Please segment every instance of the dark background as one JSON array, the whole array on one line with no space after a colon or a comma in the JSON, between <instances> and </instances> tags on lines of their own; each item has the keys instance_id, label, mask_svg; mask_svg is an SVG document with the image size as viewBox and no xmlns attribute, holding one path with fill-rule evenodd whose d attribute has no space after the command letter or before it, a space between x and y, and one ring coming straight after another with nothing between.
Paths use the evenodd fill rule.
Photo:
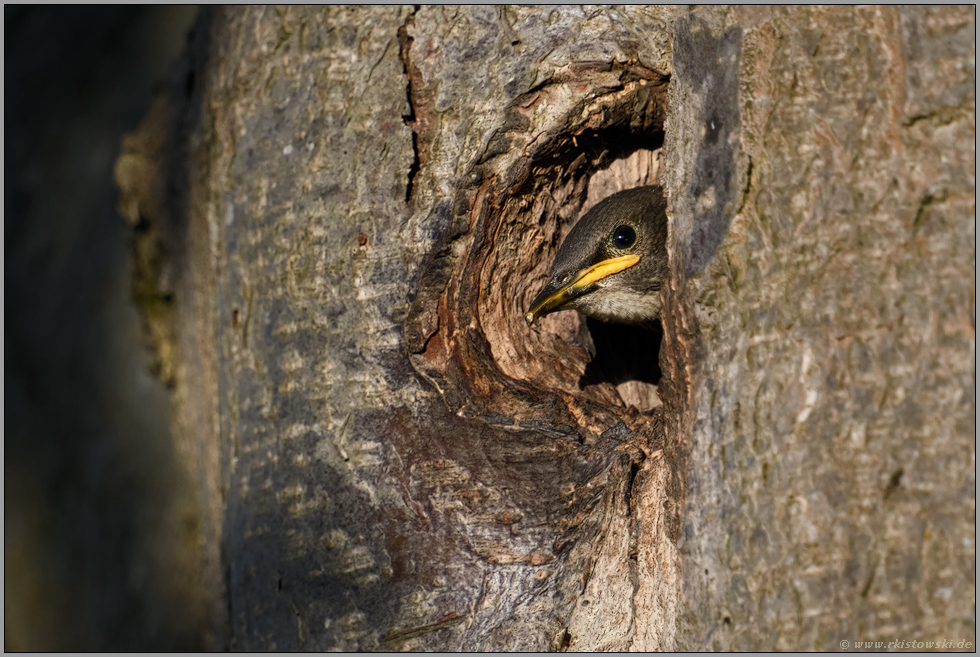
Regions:
<instances>
[{"instance_id":1,"label":"dark background","mask_svg":"<svg viewBox=\"0 0 980 657\"><path fill-rule=\"evenodd\" d=\"M137 127L155 93L163 89L175 68L197 11L189 7L8 7L4 8L5 57L4 322L5 410L4 525L5 650L168 650L206 647L199 610L190 600L193 586L177 537L192 535L196 514L181 483L168 426L169 401L163 386L152 376L129 281L129 228L115 209L118 195L111 175L123 134Z\"/></svg>"}]
</instances>

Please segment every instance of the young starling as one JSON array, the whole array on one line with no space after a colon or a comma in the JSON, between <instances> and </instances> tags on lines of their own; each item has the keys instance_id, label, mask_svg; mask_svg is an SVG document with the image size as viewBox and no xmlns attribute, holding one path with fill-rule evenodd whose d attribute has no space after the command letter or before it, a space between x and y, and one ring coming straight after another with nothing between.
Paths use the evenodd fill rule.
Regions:
<instances>
[{"instance_id":1,"label":"young starling","mask_svg":"<svg viewBox=\"0 0 980 657\"><path fill-rule=\"evenodd\" d=\"M661 186L646 186L623 191L604 199L583 216L570 232L556 255L548 283L533 301L525 319L530 326L538 317L561 310L573 309L601 321L648 326L659 317L661 304L659 290L667 275L666 239L667 235L666 200Z\"/></svg>"}]
</instances>

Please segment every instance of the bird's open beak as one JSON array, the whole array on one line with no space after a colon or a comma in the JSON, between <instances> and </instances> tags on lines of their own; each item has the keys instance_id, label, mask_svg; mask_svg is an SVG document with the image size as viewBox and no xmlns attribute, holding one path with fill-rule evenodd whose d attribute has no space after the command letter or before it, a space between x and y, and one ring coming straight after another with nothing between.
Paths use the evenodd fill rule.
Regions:
<instances>
[{"instance_id":1,"label":"bird's open beak","mask_svg":"<svg viewBox=\"0 0 980 657\"><path fill-rule=\"evenodd\" d=\"M560 286L553 279L533 301L530 309L525 318L528 324L532 325L538 317L560 309L567 302L588 292L594 284L610 275L623 271L637 264L640 260L640 255L626 255L605 260L580 271L567 284Z\"/></svg>"}]
</instances>

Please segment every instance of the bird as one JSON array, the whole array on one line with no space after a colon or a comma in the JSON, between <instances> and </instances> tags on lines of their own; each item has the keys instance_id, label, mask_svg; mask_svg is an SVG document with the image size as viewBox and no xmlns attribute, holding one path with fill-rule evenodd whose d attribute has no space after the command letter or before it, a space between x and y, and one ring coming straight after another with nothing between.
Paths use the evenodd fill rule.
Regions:
<instances>
[{"instance_id":1,"label":"bird","mask_svg":"<svg viewBox=\"0 0 980 657\"><path fill-rule=\"evenodd\" d=\"M668 274L666 199L662 187L653 185L625 190L612 195L599 202L576 223L560 247L552 265L548 282L532 302L525 318L530 327L541 316L563 310L575 310L599 321L651 327L659 317L661 309L660 289Z\"/></svg>"}]
</instances>

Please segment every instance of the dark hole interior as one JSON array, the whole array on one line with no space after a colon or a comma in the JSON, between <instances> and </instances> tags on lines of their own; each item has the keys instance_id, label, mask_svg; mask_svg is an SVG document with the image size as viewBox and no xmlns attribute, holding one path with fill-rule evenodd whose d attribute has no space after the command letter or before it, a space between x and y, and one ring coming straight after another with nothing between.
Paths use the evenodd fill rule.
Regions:
<instances>
[{"instance_id":1,"label":"dark hole interior","mask_svg":"<svg viewBox=\"0 0 980 657\"><path fill-rule=\"evenodd\" d=\"M559 140L551 151L540 154L540 164L542 168L555 165L562 170L568 169L582 154L590 164L587 170L571 168L577 173L583 173L589 169L595 171L607 167L615 160L627 158L638 150L656 150L663 146L665 135L664 131L636 132L626 125L614 125L592 130L587 130L573 138Z\"/></svg>"},{"instance_id":2,"label":"dark hole interior","mask_svg":"<svg viewBox=\"0 0 980 657\"><path fill-rule=\"evenodd\" d=\"M654 150L662 148L664 140L664 131L656 131L648 133L636 132L631 130L629 126L617 125L600 129L596 131L586 131L576 139L582 151L594 161L607 163L613 160L627 157L639 149Z\"/></svg>"},{"instance_id":3,"label":"dark hole interior","mask_svg":"<svg viewBox=\"0 0 980 657\"><path fill-rule=\"evenodd\" d=\"M660 382L662 372L659 363L659 350L663 335L662 327L659 320L650 328L602 322L591 318L585 318L592 345L589 350L593 357L579 381L579 387L607 382L614 385L633 380L656 385Z\"/></svg>"}]
</instances>

